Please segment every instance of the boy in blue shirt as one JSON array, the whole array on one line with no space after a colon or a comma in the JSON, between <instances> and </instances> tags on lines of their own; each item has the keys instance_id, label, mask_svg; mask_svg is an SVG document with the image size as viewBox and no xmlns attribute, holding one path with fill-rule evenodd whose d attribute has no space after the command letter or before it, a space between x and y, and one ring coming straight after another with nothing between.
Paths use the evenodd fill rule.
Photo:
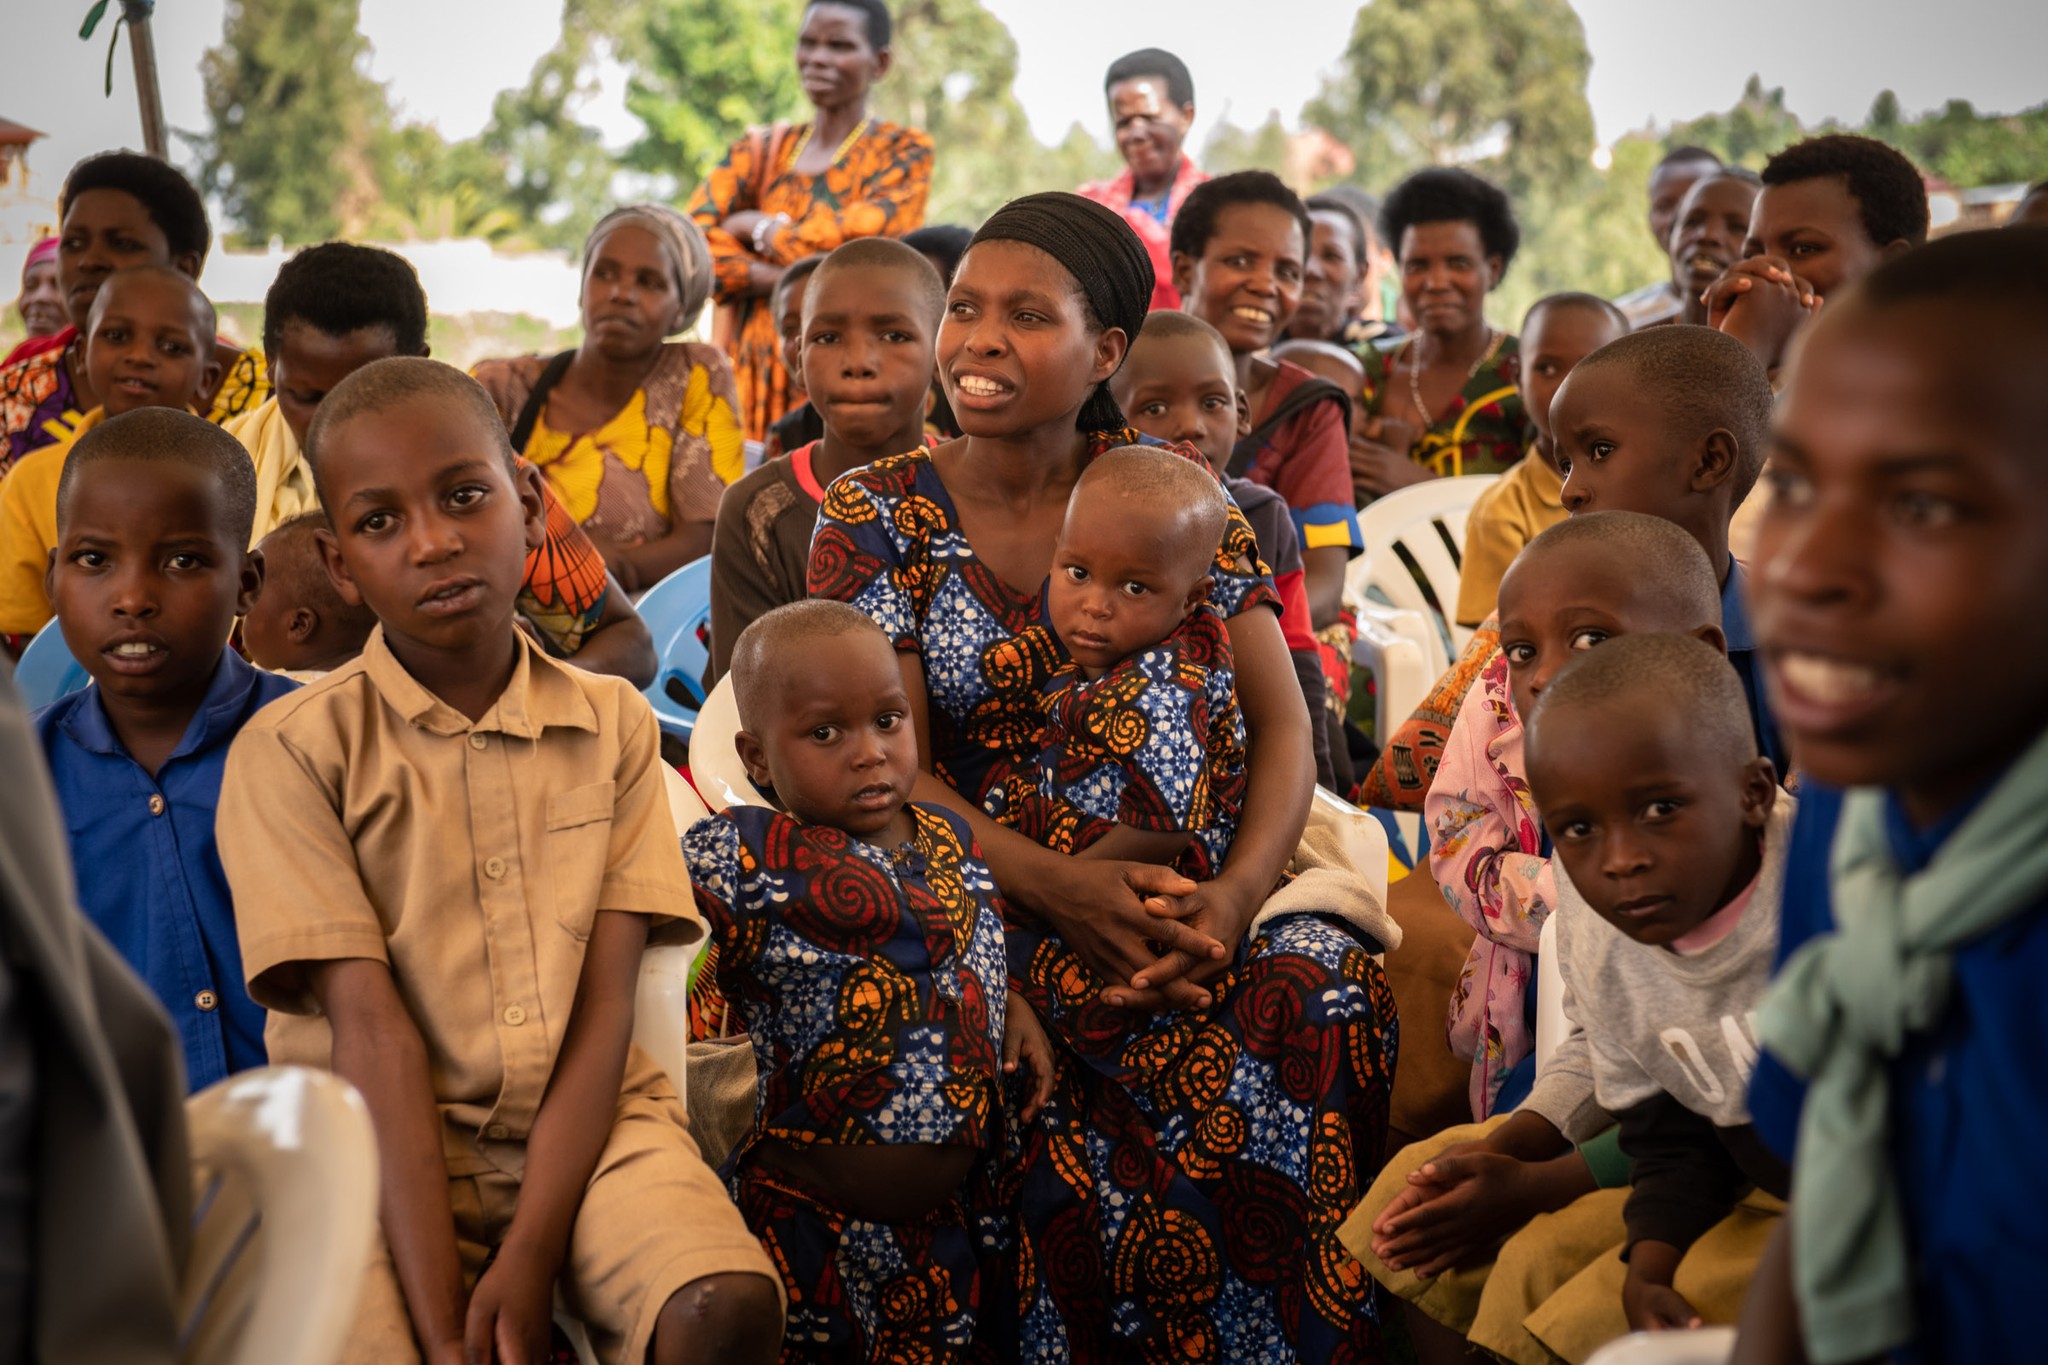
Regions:
<instances>
[{"instance_id":1,"label":"boy in blue shirt","mask_svg":"<svg viewBox=\"0 0 2048 1365\"><path fill-rule=\"evenodd\" d=\"M2048 232L1962 233L1891 260L1821 314L1806 334L1775 432L1771 505L1762 522L1756 566L1756 625L1777 712L1806 774L1842 792L1807 796L1792 849L1809 874L1788 879L1778 975L1758 1019L1765 1053L1752 1085L1752 1112L1764 1138L1794 1159L1792 1215L1747 1304L1738 1360L1847 1360L1978 1361L2040 1357L2039 1283L2048 1261L2048 1178L2033 1141L2048 1125L2038 1059L2048 1014L2048 627L2038 597L2048 573L2048 400L2037 371L2048 337Z\"/></svg>"},{"instance_id":2,"label":"boy in blue shirt","mask_svg":"<svg viewBox=\"0 0 2048 1365\"><path fill-rule=\"evenodd\" d=\"M93 678L93 684L42 709L33 718L63 808L83 910L157 993L181 1031L189 1085L196 1090L265 1060L263 1012L246 995L231 899L215 846L215 814L229 743L253 713L297 684L255 669L225 647L234 623L261 584L262 557L248 550L256 493L255 469L245 449L221 428L177 408L143 408L109 419L84 434L68 456L58 489L58 540L48 573L49 591L67 646Z\"/></svg>"}]
</instances>

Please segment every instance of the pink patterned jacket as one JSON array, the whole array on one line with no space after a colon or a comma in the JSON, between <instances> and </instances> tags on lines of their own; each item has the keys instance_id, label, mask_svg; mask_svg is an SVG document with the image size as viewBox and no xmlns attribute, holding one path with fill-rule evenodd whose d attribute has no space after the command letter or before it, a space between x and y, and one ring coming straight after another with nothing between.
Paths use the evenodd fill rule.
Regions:
<instances>
[{"instance_id":1,"label":"pink patterned jacket","mask_svg":"<svg viewBox=\"0 0 2048 1365\"><path fill-rule=\"evenodd\" d=\"M1473 1060L1470 1092L1474 1119L1487 1117L1508 1071L1530 1054L1533 1045L1525 1009L1541 927L1556 901L1555 880L1525 776L1522 726L1515 712L1505 654L1496 652L1462 702L1423 808L1431 839L1430 870L1446 901L1478 934L1449 1003L1448 1040L1453 1054Z\"/></svg>"}]
</instances>

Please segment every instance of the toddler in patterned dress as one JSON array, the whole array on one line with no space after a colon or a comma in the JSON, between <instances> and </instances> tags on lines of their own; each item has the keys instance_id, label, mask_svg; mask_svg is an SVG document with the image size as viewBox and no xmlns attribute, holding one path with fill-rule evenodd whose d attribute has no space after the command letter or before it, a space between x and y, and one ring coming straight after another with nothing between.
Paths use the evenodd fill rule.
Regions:
<instances>
[{"instance_id":1,"label":"toddler in patterned dress","mask_svg":"<svg viewBox=\"0 0 2048 1365\"><path fill-rule=\"evenodd\" d=\"M808 600L768 611L740 634L731 665L742 720L736 746L752 778L788 810L735 806L697 824L683 840L696 898L714 932L714 991L745 1027L759 1065L754 1124L722 1168L745 1219L774 1259L788 1294L783 1361L974 1360L981 1246L966 1191L978 1162L992 1151L1002 1112L999 1073L1027 1065L1035 1083L1020 1117L1030 1120L1051 1091L1051 1048L1027 1005L1007 989L1003 919L994 880L960 814L908 798L918 773L917 735L893 648L870 618L838 601Z\"/></svg>"},{"instance_id":2,"label":"toddler in patterned dress","mask_svg":"<svg viewBox=\"0 0 2048 1365\"><path fill-rule=\"evenodd\" d=\"M1167 864L1194 881L1207 881L1220 872L1235 834L1245 786L1245 730L1236 697L1230 646L1221 616L1208 602L1214 551L1228 517L1226 498L1214 475L1202 464L1161 447L1128 446L1106 452L1088 466L1075 486L1058 541L1047 591L1047 614L1069 660L1050 676L1040 700L1046 719L1038 759L989 797L991 812L1049 848L1088 856Z\"/></svg>"}]
</instances>

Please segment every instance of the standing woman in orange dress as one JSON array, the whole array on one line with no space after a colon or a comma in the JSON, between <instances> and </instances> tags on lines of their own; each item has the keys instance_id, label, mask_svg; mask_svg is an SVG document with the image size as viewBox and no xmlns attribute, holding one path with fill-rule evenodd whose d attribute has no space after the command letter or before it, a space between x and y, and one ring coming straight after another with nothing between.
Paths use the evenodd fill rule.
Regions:
<instances>
[{"instance_id":1,"label":"standing woman in orange dress","mask_svg":"<svg viewBox=\"0 0 2048 1365\"><path fill-rule=\"evenodd\" d=\"M779 357L779 335L767 299L786 266L862 236L898 236L923 224L932 168L932 142L925 132L874 119L867 108L869 89L890 71L892 20L884 0L820 0L806 9L795 52L800 76L816 114L810 122L751 129L707 176L690 200L688 212L706 232L716 265L715 299L735 312L728 346L737 385L741 421L747 440L760 440L789 406L790 380Z\"/></svg>"}]
</instances>

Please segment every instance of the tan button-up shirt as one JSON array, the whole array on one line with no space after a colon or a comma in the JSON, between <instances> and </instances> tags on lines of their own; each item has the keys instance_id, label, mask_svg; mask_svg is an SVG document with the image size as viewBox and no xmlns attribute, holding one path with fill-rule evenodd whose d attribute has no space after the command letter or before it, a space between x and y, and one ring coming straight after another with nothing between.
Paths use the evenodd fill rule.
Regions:
<instances>
[{"instance_id":1,"label":"tan button-up shirt","mask_svg":"<svg viewBox=\"0 0 2048 1365\"><path fill-rule=\"evenodd\" d=\"M554 662L525 639L514 675L493 708L474 724L420 685L393 656L378 630L357 660L258 713L230 749L219 808L217 840L232 890L250 996L272 1011L265 1036L273 1062L330 1066L331 1036L306 983L305 963L350 958L385 961L425 1041L451 1175L523 1168L523 1148L564 1038L594 915L605 909L650 915L664 939L689 941L702 932L667 805L653 712L630 684Z\"/></svg>"}]
</instances>

